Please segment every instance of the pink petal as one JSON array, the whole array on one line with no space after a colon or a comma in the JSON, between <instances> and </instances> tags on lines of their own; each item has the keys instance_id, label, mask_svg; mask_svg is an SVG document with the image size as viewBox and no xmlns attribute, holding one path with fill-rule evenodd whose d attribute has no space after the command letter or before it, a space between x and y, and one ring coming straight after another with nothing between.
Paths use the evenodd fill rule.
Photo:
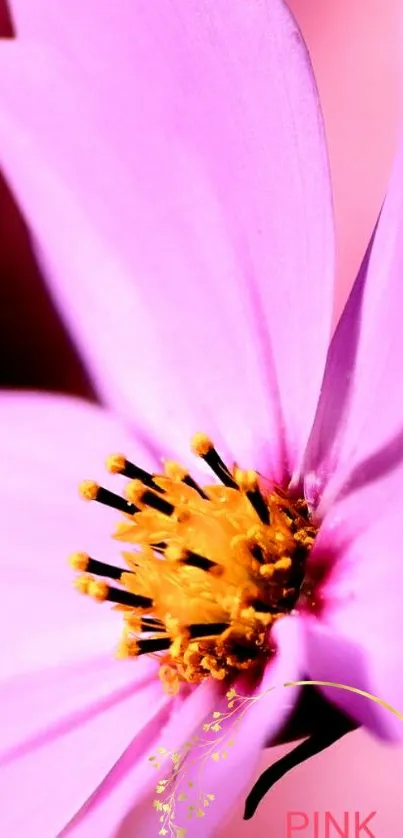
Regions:
<instances>
[{"instance_id":1,"label":"pink petal","mask_svg":"<svg viewBox=\"0 0 403 838\"><path fill-rule=\"evenodd\" d=\"M60 838L84 838L99 834L100 830L114 838L119 838L124 833L132 807L155 786L158 775L148 758L156 753L157 747L163 744L167 749L176 750L189 738L209 711L216 706L220 692L216 682L206 681L186 697L171 702L169 717L165 719L166 724L147 731L145 736L134 741L108 775L67 827ZM134 821L137 825L137 807Z\"/></svg>"},{"instance_id":2,"label":"pink petal","mask_svg":"<svg viewBox=\"0 0 403 838\"><path fill-rule=\"evenodd\" d=\"M403 142L395 163L386 199L368 257L354 289L334 339L320 407L312 436L311 447L306 465L307 472L319 478L318 491L325 490L319 511L328 509L333 498L338 495L345 495L379 480L403 463L403 380L401 374L401 360L403 353L403 332L402 327L403 299L401 278L403 254Z\"/></svg>"},{"instance_id":3,"label":"pink petal","mask_svg":"<svg viewBox=\"0 0 403 838\"><path fill-rule=\"evenodd\" d=\"M329 687L324 689L328 699L380 736L387 739L403 739L403 655L401 641L403 634L403 613L400 588L401 568L401 492L388 492L388 481L384 480L378 491L367 489L338 503L326 518L312 552L311 567L333 556L333 565L330 575L323 585L321 595L323 605L317 616L308 616L304 619L307 648L307 666L310 678L346 685L366 692L387 703L401 714L400 718L374 701L350 691Z\"/></svg>"},{"instance_id":4,"label":"pink petal","mask_svg":"<svg viewBox=\"0 0 403 838\"><path fill-rule=\"evenodd\" d=\"M25 671L82 659L114 648L120 619L118 615L77 594L73 587L74 574L66 561L71 553L83 550L100 559L121 562L118 545L110 538L120 513L95 504L87 504L79 498L78 485L85 478L98 480L116 492L122 488L121 478L108 475L103 464L108 453L121 450L146 468L154 465L145 451L129 437L106 411L78 400L62 397L2 395L0 402L0 460L2 464L2 478L0 485L2 520L0 531L3 594L0 620L3 626L13 625L13 638L9 656L4 646L0 672L0 680Z\"/></svg>"},{"instance_id":5,"label":"pink petal","mask_svg":"<svg viewBox=\"0 0 403 838\"><path fill-rule=\"evenodd\" d=\"M119 635L120 619L107 607L97 606L73 590L73 573L67 566L67 555L75 549L86 548L97 556L120 558L110 539L112 520L106 511L79 501L76 487L82 475L98 476L105 453L118 447L140 457L142 452L134 447L114 419L101 409L76 400L62 397L3 395L0 400L0 459L2 464L0 550L2 592L0 615L2 642L0 652L0 835L53 838L82 805L144 725L162 716L168 703L155 676L155 664L148 661L130 665L114 660L114 649ZM147 467L147 457L143 453L142 462Z\"/></svg>"},{"instance_id":6,"label":"pink petal","mask_svg":"<svg viewBox=\"0 0 403 838\"><path fill-rule=\"evenodd\" d=\"M63 834L63 838L89 838L100 833L101 829L112 838L129 838L133 835L150 838L158 832L158 817L152 805L152 798L130 811L136 798L144 797L155 785L160 776L168 776L170 763L166 763L161 774L153 769L147 757L156 753L158 747L163 747L173 752L179 751L183 744L194 735L203 736L202 725L206 720L211 720L212 711L227 710L227 700L222 698L222 692L217 684L207 681L195 690L184 702L180 703L166 726L154 740L150 739L141 761L135 766L132 760L123 758L68 830ZM281 689L284 683L297 679L302 669L302 653L299 621L290 617L277 625L276 631L279 653L267 671L258 690L259 694L272 687L278 687L255 703L246 713L237 733L235 745L230 751L227 761L216 763L209 759L203 771L202 786L206 792L215 794L215 800L205 817L181 824L179 819L186 820L186 804L179 803L178 820L181 826L188 826L192 838L211 835L234 801L243 792L258 761L260 750L285 721L297 697L297 688ZM197 771L196 767L190 771L187 781L193 780L196 788ZM197 759L203 755L202 749L194 748L192 755ZM230 732L227 724L227 739Z\"/></svg>"},{"instance_id":7,"label":"pink petal","mask_svg":"<svg viewBox=\"0 0 403 838\"><path fill-rule=\"evenodd\" d=\"M0 765L0 791L2 803L0 814L0 826L3 834L21 838L28 835L33 838L60 835L63 828L119 759L129 745L148 730L148 734L163 723L169 701L155 675L138 682L140 672L136 672L136 664L119 673L119 662L110 657L109 672L104 662L83 671L79 680L74 667L54 669L52 678L35 679L27 678L1 697L2 704L11 701L13 710L5 715L2 708L2 726L10 722L16 731L18 722L25 719L19 712L35 715L38 707L41 711L45 702L51 708L53 702L62 697L57 726L50 726L46 720L37 721L38 728L36 736L22 742L3 756ZM81 691L74 695L76 687ZM125 683L119 687L118 680Z\"/></svg>"},{"instance_id":8,"label":"pink petal","mask_svg":"<svg viewBox=\"0 0 403 838\"><path fill-rule=\"evenodd\" d=\"M36 235L54 294L91 368L100 392L161 440L161 417L168 448L182 452L189 435L202 428L239 462L262 467L278 478L300 458L311 426L321 382L330 329L333 269L333 232L329 181L322 126L309 62L297 28L281 2L218 0L213 5L190 0L186 3L141 0L121 5L72 0L67 17L58 2L37 4L35 10L43 36L57 47L30 51L28 44L3 46L1 72L1 145L5 169Z\"/></svg>"}]
</instances>

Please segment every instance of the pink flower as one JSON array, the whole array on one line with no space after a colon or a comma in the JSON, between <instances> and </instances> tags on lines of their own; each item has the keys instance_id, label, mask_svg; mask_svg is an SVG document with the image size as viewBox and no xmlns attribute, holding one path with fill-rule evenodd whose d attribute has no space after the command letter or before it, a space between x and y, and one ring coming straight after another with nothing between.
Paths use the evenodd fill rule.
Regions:
<instances>
[{"instance_id":1,"label":"pink flower","mask_svg":"<svg viewBox=\"0 0 403 838\"><path fill-rule=\"evenodd\" d=\"M212 438L225 462L258 471L265 478L264 493L280 485L295 509L295 498L308 500L311 519L296 524L306 550L301 597L290 597L290 614L277 593L274 626L264 633L264 672L256 692L303 677L352 685L402 709L400 567L400 510L403 388L399 365L403 348L401 276L402 162L399 158L372 246L328 353L332 315L333 233L330 187L321 119L307 54L292 19L278 0L186 0L129 0L121 4L71 0L67 22L56 0L16 0L13 11L21 41L3 45L0 57L0 144L5 172L28 218L53 293L97 386L104 408L65 398L11 394L2 396L0 445L2 450L2 602L0 826L3 835L43 838L152 836L159 828L151 803L140 806L156 780L148 756L160 746L176 751L225 703L223 682L211 676L173 698L162 691L156 661L146 657L116 663L113 654L123 624L119 613L76 594L64 556L78 548L110 564L114 511L76 502L75 485L84 476L99 477L99 464L107 452L120 449L144 470L160 473L162 458L179 460L205 486L205 473L187 453L188 440L200 429ZM225 771L219 762L209 761L202 784L217 797L207 816L191 822L192 838L208 835L248 783L262 746L271 741L290 715L298 691L276 689L246 712ZM253 512L262 499L255 486L247 506L245 475L231 474L245 483L231 506L236 525L250 517L263 530L260 563L270 562L273 520L288 544L286 554L295 570L296 544L277 495L270 498L271 525ZM323 687L323 694L353 720L388 740L401 737L402 723L385 709L355 693ZM225 542L220 561L232 596L244 591L240 564L230 565L233 545ZM269 602L271 588L255 565L248 578ZM291 586L287 562L276 570L287 595ZM190 606L183 584L178 601L186 615ZM248 603L255 632L259 602ZM320 528L311 550L310 526ZM200 580L213 577L196 567Z\"/></svg>"}]
</instances>

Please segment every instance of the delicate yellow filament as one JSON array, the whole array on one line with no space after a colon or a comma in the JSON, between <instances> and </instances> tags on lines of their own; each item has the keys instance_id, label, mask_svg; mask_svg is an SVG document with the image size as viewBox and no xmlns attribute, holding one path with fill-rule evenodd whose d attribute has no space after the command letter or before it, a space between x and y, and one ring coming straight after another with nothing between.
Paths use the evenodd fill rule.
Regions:
<instances>
[{"instance_id":1,"label":"delicate yellow filament","mask_svg":"<svg viewBox=\"0 0 403 838\"><path fill-rule=\"evenodd\" d=\"M92 559L86 553L76 553L69 561L75 570L115 579L113 584L88 574L77 578L76 587L99 602L110 600L123 612L124 630L118 653L119 657L135 657L141 654L158 654L160 661L160 676L168 693L176 693L182 681L197 683L209 676L221 680L243 671L256 672L271 653L270 627L295 606L304 575L304 563L316 536L304 499L293 498L278 488L264 489L257 472L234 467L231 472L218 455L211 440L204 434L196 434L192 441L192 449L212 467L224 483L198 487L185 468L172 461L165 461L163 475L150 475L129 463L123 455L115 454L107 459L109 472L142 477L126 483L125 495L132 507L91 481L82 482L80 492L84 498L113 505L125 514L114 536L128 546L123 554L127 567L125 572Z\"/></svg>"}]
</instances>

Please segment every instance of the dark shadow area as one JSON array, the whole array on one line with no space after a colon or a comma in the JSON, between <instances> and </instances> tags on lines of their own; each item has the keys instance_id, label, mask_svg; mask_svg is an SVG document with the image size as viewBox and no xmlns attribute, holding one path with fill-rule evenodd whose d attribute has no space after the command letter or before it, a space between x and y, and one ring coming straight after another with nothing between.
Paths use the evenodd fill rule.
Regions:
<instances>
[{"instance_id":1,"label":"dark shadow area","mask_svg":"<svg viewBox=\"0 0 403 838\"><path fill-rule=\"evenodd\" d=\"M77 395L95 400L95 396L89 378L58 313L51 300L35 258L28 230L16 203L4 179L0 176L0 387L40 389Z\"/></svg>"},{"instance_id":2,"label":"dark shadow area","mask_svg":"<svg viewBox=\"0 0 403 838\"><path fill-rule=\"evenodd\" d=\"M12 17L10 9L7 0L0 0L0 38L11 38L15 37L15 28Z\"/></svg>"},{"instance_id":3,"label":"dark shadow area","mask_svg":"<svg viewBox=\"0 0 403 838\"><path fill-rule=\"evenodd\" d=\"M315 686L304 686L301 690L297 703L290 717L284 726L267 745L271 747L297 741L316 734L325 727L330 729L341 717L345 718L339 709L329 703L321 692ZM350 720L349 725L355 726ZM307 675L306 680L309 680Z\"/></svg>"}]
</instances>

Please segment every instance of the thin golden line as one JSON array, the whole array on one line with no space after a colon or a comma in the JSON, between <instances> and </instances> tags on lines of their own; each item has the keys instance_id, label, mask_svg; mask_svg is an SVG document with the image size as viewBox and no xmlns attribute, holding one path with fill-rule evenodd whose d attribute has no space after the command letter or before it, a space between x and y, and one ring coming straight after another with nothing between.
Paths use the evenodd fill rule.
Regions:
<instances>
[{"instance_id":1,"label":"thin golden line","mask_svg":"<svg viewBox=\"0 0 403 838\"><path fill-rule=\"evenodd\" d=\"M304 680L302 681L298 681L288 682L283 684L284 687L303 686L307 685L331 687L351 692L362 696L378 704L395 715L403 722L403 714L387 702L368 692L354 687L335 682L315 680Z\"/></svg>"},{"instance_id":2,"label":"thin golden line","mask_svg":"<svg viewBox=\"0 0 403 838\"><path fill-rule=\"evenodd\" d=\"M394 714L401 721L403 721L403 714L387 702L368 692L355 687L335 682L316 680L301 680L288 682L278 685L271 686L258 695L247 697L242 697L241 706L232 711L230 715L240 710L239 718L231 723L230 728L237 727L242 718L254 703L273 691L282 687L314 686L329 687L346 691L359 695L368 699ZM198 774L202 774L206 762L211 750L217 747L216 739L211 745L207 753L202 759L202 764ZM180 774L184 775L183 766L181 766L176 777L176 783ZM174 802L174 807L176 804L176 795L175 790L172 795ZM224 736L220 736L219 742L223 741ZM241 698L241 696L235 696L232 698Z\"/></svg>"}]
</instances>

